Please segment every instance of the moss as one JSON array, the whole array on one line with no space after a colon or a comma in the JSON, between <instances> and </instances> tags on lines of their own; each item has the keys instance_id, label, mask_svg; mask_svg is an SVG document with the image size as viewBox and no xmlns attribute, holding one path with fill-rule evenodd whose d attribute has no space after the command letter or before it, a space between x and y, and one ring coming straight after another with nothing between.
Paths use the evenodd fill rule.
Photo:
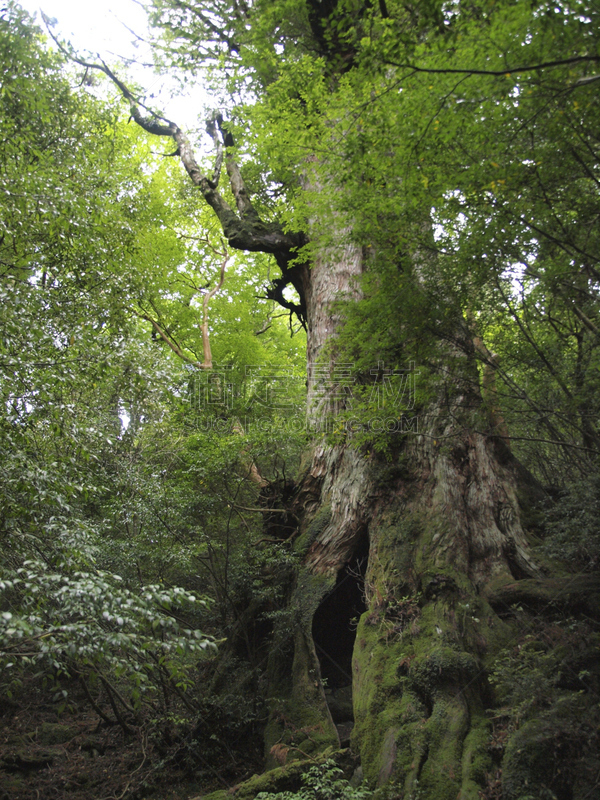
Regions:
<instances>
[{"instance_id":1,"label":"moss","mask_svg":"<svg viewBox=\"0 0 600 800\"><path fill-rule=\"evenodd\" d=\"M229 790L219 790L205 795L198 795L190 799L192 800L231 800L232 795Z\"/></svg>"},{"instance_id":2,"label":"moss","mask_svg":"<svg viewBox=\"0 0 600 800\"><path fill-rule=\"evenodd\" d=\"M505 611L510 610L514 605L521 604L531 610L542 610L551 606L556 609L578 613L582 611L594 619L600 619L600 580L597 574L580 575L575 582L572 576L557 578L510 580L497 579L486 586L486 597L492 606Z\"/></svg>"},{"instance_id":3,"label":"moss","mask_svg":"<svg viewBox=\"0 0 600 800\"><path fill-rule=\"evenodd\" d=\"M286 623L288 630L281 632L281 641L287 640L292 645L293 658L287 658L283 669L279 653L273 654L270 669L271 698L269 719L264 733L266 762L268 768L277 766L278 760L292 761L322 752L328 748L339 747L339 739L327 705L320 675L320 669L312 638L311 630L314 613L324 595L333 585L336 578L313 574L303 571L300 575L290 605L293 610L293 620Z\"/></svg>"},{"instance_id":4,"label":"moss","mask_svg":"<svg viewBox=\"0 0 600 800\"><path fill-rule=\"evenodd\" d=\"M350 777L356 765L355 760L348 750L336 750L330 749L317 757L294 762L284 766L275 768L259 775L255 775L229 790L220 790L200 797L192 798L192 800L231 800L232 796L237 800L251 800L258 794L263 792L276 793L287 791L296 792L301 788L303 776L310 768L322 763L329 758L333 758L338 766L343 770L346 777Z\"/></svg>"},{"instance_id":5,"label":"moss","mask_svg":"<svg viewBox=\"0 0 600 800\"><path fill-rule=\"evenodd\" d=\"M18 796L28 788L24 778L22 775L10 775L2 774L2 783L1 787L3 794L2 796L9 798Z\"/></svg>"},{"instance_id":6,"label":"moss","mask_svg":"<svg viewBox=\"0 0 600 800\"><path fill-rule=\"evenodd\" d=\"M448 647L438 647L423 655L415 656L410 665L409 676L416 689L430 693L440 686L449 684L456 685L465 684L474 679L479 672L480 668L479 660L469 653Z\"/></svg>"},{"instance_id":7,"label":"moss","mask_svg":"<svg viewBox=\"0 0 600 800\"><path fill-rule=\"evenodd\" d=\"M274 769L260 775L256 775L234 788L235 797L241 800L248 800L262 792L275 793L283 791L296 791L301 787L302 775L316 762L305 759L288 765Z\"/></svg>"},{"instance_id":8,"label":"moss","mask_svg":"<svg viewBox=\"0 0 600 800\"><path fill-rule=\"evenodd\" d=\"M372 786L380 782L380 776L385 775L386 781L391 774L388 764L392 743L386 740L389 731L397 724L402 712L402 695L396 668L402 657L402 648L399 642L386 642L384 629L378 624L374 624L368 611L360 617L353 657L353 692L355 725L351 741L360 749L362 765L366 781Z\"/></svg>"},{"instance_id":9,"label":"moss","mask_svg":"<svg viewBox=\"0 0 600 800\"><path fill-rule=\"evenodd\" d=\"M299 487L305 481L311 469L313 462L316 447L314 445L303 450L301 456L300 464L298 468L298 474L296 479L296 483Z\"/></svg>"},{"instance_id":10,"label":"moss","mask_svg":"<svg viewBox=\"0 0 600 800\"><path fill-rule=\"evenodd\" d=\"M376 462L371 466L371 479L374 485L391 489L398 485L399 482L409 480L413 477L413 466L407 454L399 454L399 456L396 461L392 463L386 461Z\"/></svg>"},{"instance_id":11,"label":"moss","mask_svg":"<svg viewBox=\"0 0 600 800\"><path fill-rule=\"evenodd\" d=\"M410 797L424 781L433 798L455 797L461 785L461 746L469 726L469 712L464 700L452 697L456 685L471 680L479 668L478 660L466 653L438 645L425 635L416 641L408 635L394 642L388 640L384 625L372 625L368 612L362 618L358 628L354 659L354 706L356 723L353 739L360 749L365 777L370 784L380 786L389 781L400 781L403 785L405 796ZM440 689L440 685L449 683L452 687L445 695ZM427 705L427 698L431 702L432 712Z\"/></svg>"},{"instance_id":12,"label":"moss","mask_svg":"<svg viewBox=\"0 0 600 800\"><path fill-rule=\"evenodd\" d=\"M421 521L418 516L406 513L399 502L398 507L390 509L383 514L370 534L371 541L377 545L371 550L369 569L375 595L384 598L398 598L412 590L408 580L414 559L414 551L422 531Z\"/></svg>"},{"instance_id":13,"label":"moss","mask_svg":"<svg viewBox=\"0 0 600 800\"><path fill-rule=\"evenodd\" d=\"M400 545L407 545L414 544L423 533L423 523L419 516L406 511L400 501L396 506L391 508L380 517L377 523L376 537L378 544L385 549L394 548Z\"/></svg>"},{"instance_id":14,"label":"moss","mask_svg":"<svg viewBox=\"0 0 600 800\"><path fill-rule=\"evenodd\" d=\"M366 785L408 800L457 800L478 800L492 766L489 750L490 727L481 706L483 660L501 651L511 634L511 627L494 614L486 597L478 596L456 549L457 525L439 515L410 511L412 489L400 486L396 501L372 521L369 533L371 547L365 583L369 609L360 617L353 655L353 702L355 723L351 744L360 753ZM293 599L295 623L302 634L296 635L289 691L280 693L279 722L270 729L271 743L289 747L288 759L326 749L332 733L321 699L323 695L310 627L314 612L330 584L322 577L303 573ZM324 505L307 526L298 546L305 549L330 524L331 509ZM286 717L293 720L293 726L281 720ZM396 476L391 473L386 478L395 482Z\"/></svg>"},{"instance_id":15,"label":"moss","mask_svg":"<svg viewBox=\"0 0 600 800\"><path fill-rule=\"evenodd\" d=\"M510 628L496 619L485 599L478 597L467 577L448 564L431 564L440 528L426 526L422 518L412 515L402 523L391 513L383 526L377 526L377 561L370 564L368 577L373 585L372 595L386 598L380 605L373 599L371 610L361 616L354 653L354 706L356 723L352 742L360 749L365 777L369 785L387 787L386 792L399 794L406 799L449 800L476 800L492 765L488 751L489 725L481 708L478 687L483 655L491 641L496 653L510 634ZM393 607L388 599L401 583L398 565L418 561L419 571L413 571L407 599L397 598ZM417 613L402 617L404 605ZM394 609L398 608L398 624L392 625ZM418 575L422 592L416 590ZM465 693L459 688L471 685Z\"/></svg>"},{"instance_id":16,"label":"moss","mask_svg":"<svg viewBox=\"0 0 600 800\"><path fill-rule=\"evenodd\" d=\"M303 571L299 577L297 586L292 599L291 605L294 609L296 617L306 631L311 629L313 616L316 609L319 605L324 595L335 586L335 576L320 575L311 573L307 571Z\"/></svg>"},{"instance_id":17,"label":"moss","mask_svg":"<svg viewBox=\"0 0 600 800\"><path fill-rule=\"evenodd\" d=\"M59 753L50 748L37 748L33 750L29 748L23 748L9 751L2 758L2 767L11 771L18 770L24 772L43 769L52 764L59 754Z\"/></svg>"},{"instance_id":18,"label":"moss","mask_svg":"<svg viewBox=\"0 0 600 800\"><path fill-rule=\"evenodd\" d=\"M510 737L503 762L502 784L503 796L507 800L516 800L523 795L533 794L538 795L542 789L549 789L551 774L547 767L554 762L554 733L553 726L549 726L546 720L537 719L527 723Z\"/></svg>"},{"instance_id":19,"label":"moss","mask_svg":"<svg viewBox=\"0 0 600 800\"><path fill-rule=\"evenodd\" d=\"M423 795L434 800L455 800L460 790L462 774L461 766L462 744L469 727L469 716L467 704L460 695L442 694L435 701L431 715L426 724L426 734L428 750L426 759L419 776L419 787Z\"/></svg>"},{"instance_id":20,"label":"moss","mask_svg":"<svg viewBox=\"0 0 600 800\"><path fill-rule=\"evenodd\" d=\"M462 760L462 771L461 800L480 800L481 794L481 788L485 783L487 775L492 771L493 765L489 748L491 732L491 725L488 719L481 713L471 718L470 729L463 743Z\"/></svg>"},{"instance_id":21,"label":"moss","mask_svg":"<svg viewBox=\"0 0 600 800\"><path fill-rule=\"evenodd\" d=\"M77 728L57 723L50 723L46 722L41 725L37 732L37 742L41 745L54 745L66 743L78 735L79 731Z\"/></svg>"}]
</instances>

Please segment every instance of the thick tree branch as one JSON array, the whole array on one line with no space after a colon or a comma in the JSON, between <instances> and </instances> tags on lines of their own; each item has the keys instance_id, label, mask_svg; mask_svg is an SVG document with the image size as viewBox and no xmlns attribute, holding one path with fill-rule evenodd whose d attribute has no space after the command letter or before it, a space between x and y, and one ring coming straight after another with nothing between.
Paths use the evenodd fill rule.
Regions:
<instances>
[{"instance_id":1,"label":"thick tree branch","mask_svg":"<svg viewBox=\"0 0 600 800\"><path fill-rule=\"evenodd\" d=\"M487 405L491 425L495 435L499 436L510 446L510 439L508 429L502 412L500 408L496 383L496 375L498 368L498 356L489 350L476 331L472 339L476 355L483 362L482 379L482 396Z\"/></svg>"},{"instance_id":2,"label":"thick tree branch","mask_svg":"<svg viewBox=\"0 0 600 800\"><path fill-rule=\"evenodd\" d=\"M214 190L217 188L220 178L223 159L223 145L217 131L216 115L207 121L206 126L207 133L211 136L217 152L212 181L208 181Z\"/></svg>"},{"instance_id":3,"label":"thick tree branch","mask_svg":"<svg viewBox=\"0 0 600 800\"><path fill-rule=\"evenodd\" d=\"M455 68L427 68L408 63L400 63L387 59L384 63L404 69L409 69L415 72L431 74L456 74L493 76L498 77L562 66L570 65L582 62L600 62L600 56L577 56L567 59L545 62L533 65L525 65L517 67L510 67L500 70L463 69ZM580 79L579 83L583 83L585 79Z\"/></svg>"},{"instance_id":4,"label":"thick tree branch","mask_svg":"<svg viewBox=\"0 0 600 800\"><path fill-rule=\"evenodd\" d=\"M115 74L101 58L99 63L86 61L69 50L55 37L50 28L48 19L44 17L49 33L62 53L71 60L86 68L101 71L115 84L129 105L132 119L142 128L153 135L170 137L177 145L177 153L192 183L200 189L204 199L216 215L221 225L224 234L232 248L252 252L262 252L289 256L299 246L301 237L285 233L279 223L264 223L252 206L237 164L232 157L227 157L227 169L240 217L228 204L217 190L218 176L222 154L218 148L217 163L212 179L204 175L197 162L191 145L187 137L177 124L157 114L146 106ZM141 108L149 113L143 114Z\"/></svg>"},{"instance_id":5,"label":"thick tree branch","mask_svg":"<svg viewBox=\"0 0 600 800\"><path fill-rule=\"evenodd\" d=\"M299 277L296 266L286 270L282 269L283 277L272 280L271 284L266 291L266 297L290 311L290 315L295 314L305 331L307 327L307 312L306 305L303 298L305 293L297 286ZM294 286L300 298L299 304L285 298L283 291L289 285Z\"/></svg>"},{"instance_id":6,"label":"thick tree branch","mask_svg":"<svg viewBox=\"0 0 600 800\"><path fill-rule=\"evenodd\" d=\"M229 504L232 508L244 510L250 512L260 513L265 514L270 514L274 513L279 514L290 514L289 510L285 509L279 509L267 507L261 508L253 508L239 505L235 504Z\"/></svg>"},{"instance_id":7,"label":"thick tree branch","mask_svg":"<svg viewBox=\"0 0 600 800\"><path fill-rule=\"evenodd\" d=\"M379 5L380 11L382 18L389 18L389 14L385 0L379 0Z\"/></svg>"},{"instance_id":8,"label":"thick tree branch","mask_svg":"<svg viewBox=\"0 0 600 800\"><path fill-rule=\"evenodd\" d=\"M551 607L563 607L573 611L583 611L596 619L598 615L598 599L600 592L600 582L597 574L585 575L581 574L564 578L527 579L508 583L497 588L487 590L486 594L488 600L493 607L509 613L515 605L522 604L534 610L545 609Z\"/></svg>"},{"instance_id":9,"label":"thick tree branch","mask_svg":"<svg viewBox=\"0 0 600 800\"><path fill-rule=\"evenodd\" d=\"M233 135L224 126L222 117L220 115L215 118L221 132L226 150L225 162L230 184L236 203L237 208L241 218L252 222L256 224L263 224L251 201L238 164L233 157L230 150L234 145Z\"/></svg>"},{"instance_id":10,"label":"thick tree branch","mask_svg":"<svg viewBox=\"0 0 600 800\"><path fill-rule=\"evenodd\" d=\"M177 124L159 115L141 101L101 58L98 63L86 61L64 46L52 33L48 19L44 17L48 31L59 49L66 57L89 70L97 70L103 73L113 82L129 105L131 117L141 128L153 135L169 137L176 143L174 155L178 155L193 185L199 188L205 201L215 213L230 247L246 252L262 252L274 255L283 277L277 280L269 291L271 297L297 316L302 325L306 327L305 287L307 271L306 265L290 265L305 239L302 234L287 234L278 222L263 222L252 203L238 165L228 148L234 147L233 137L224 124L221 116L216 114L207 122L207 131L213 140L217 151L215 167L211 178L204 174L198 164L192 147L187 137ZM217 190L224 156L231 189L236 202L237 213ZM197 366L202 366L185 356L155 320L147 317L157 332L178 356ZM300 297L300 304L287 301L282 295L283 287L292 284ZM217 134L217 125L223 140L222 145ZM211 358L206 359L206 345L204 363L209 363Z\"/></svg>"},{"instance_id":11,"label":"thick tree branch","mask_svg":"<svg viewBox=\"0 0 600 800\"><path fill-rule=\"evenodd\" d=\"M575 314L588 330L592 332L595 336L600 337L600 332L599 328L595 325L573 301L572 303L572 307Z\"/></svg>"}]
</instances>

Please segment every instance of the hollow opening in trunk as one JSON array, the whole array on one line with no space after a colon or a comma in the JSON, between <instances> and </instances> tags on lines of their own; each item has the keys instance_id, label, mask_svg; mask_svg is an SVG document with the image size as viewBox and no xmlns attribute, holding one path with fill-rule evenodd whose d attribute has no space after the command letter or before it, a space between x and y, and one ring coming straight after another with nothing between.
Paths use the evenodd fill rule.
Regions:
<instances>
[{"instance_id":1,"label":"hollow opening in trunk","mask_svg":"<svg viewBox=\"0 0 600 800\"><path fill-rule=\"evenodd\" d=\"M351 696L352 674L352 656L358 619L366 609L364 597L364 577L366 572L369 548L368 536L364 533L360 538L356 546L354 553L345 566L339 571L335 586L332 590L322 601L313 618L312 633L317 655L319 659L322 678L328 697L345 688Z\"/></svg>"}]
</instances>

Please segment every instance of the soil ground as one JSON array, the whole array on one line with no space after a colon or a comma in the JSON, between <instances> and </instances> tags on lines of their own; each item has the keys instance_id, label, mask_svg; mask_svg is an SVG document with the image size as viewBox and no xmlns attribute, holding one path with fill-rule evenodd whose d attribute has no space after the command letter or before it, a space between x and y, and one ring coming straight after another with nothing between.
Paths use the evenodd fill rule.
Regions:
<instances>
[{"instance_id":1,"label":"soil ground","mask_svg":"<svg viewBox=\"0 0 600 800\"><path fill-rule=\"evenodd\" d=\"M154 723L148 717L126 734L120 726L102 721L73 686L69 687L68 704L59 714L58 703L52 702L50 694L33 685L24 688L12 701L0 701L0 800L185 800L213 790L227 788L261 770L257 752L243 758L233 753L228 764L220 764L214 758L203 764L196 747L191 747L193 724L168 727L164 722Z\"/></svg>"}]
</instances>

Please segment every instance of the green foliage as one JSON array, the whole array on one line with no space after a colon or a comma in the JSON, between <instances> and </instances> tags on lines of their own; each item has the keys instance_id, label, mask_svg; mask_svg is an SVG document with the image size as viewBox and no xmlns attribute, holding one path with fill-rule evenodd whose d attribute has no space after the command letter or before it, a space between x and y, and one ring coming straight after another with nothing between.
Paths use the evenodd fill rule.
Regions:
<instances>
[{"instance_id":1,"label":"green foliage","mask_svg":"<svg viewBox=\"0 0 600 800\"><path fill-rule=\"evenodd\" d=\"M588 570L598 569L598 555L600 551L600 477L593 473L571 484L562 491L558 499L547 508L544 521L546 534L544 548L551 557L568 562L573 568Z\"/></svg>"},{"instance_id":2,"label":"green foliage","mask_svg":"<svg viewBox=\"0 0 600 800\"><path fill-rule=\"evenodd\" d=\"M311 233L303 254L309 258L325 245L334 252L350 241L364 246L367 268L362 287L365 299L341 309L348 324L340 340L339 357L355 364L358 385L369 384L368 371L381 360L388 368L405 367L414 360L419 371L423 405L457 380L471 385L488 368L491 353L496 383L493 411L480 427L491 430L500 411L519 457L549 485L586 474L598 448L598 345L597 138L599 106L595 88L598 45L597 7L587 2L440 5L377 4L286 2L209 5L211 16L195 14L178 3L156 2L153 22L167 31L171 55L178 64L212 65L218 90L226 93L237 150L264 218L282 219L289 229ZM389 450L387 437L366 435L359 442ZM486 345L473 350L474 336Z\"/></svg>"},{"instance_id":3,"label":"green foliage","mask_svg":"<svg viewBox=\"0 0 600 800\"><path fill-rule=\"evenodd\" d=\"M29 561L13 572L7 571L0 584L2 606L15 611L3 611L0 620L0 681L5 689L20 678L24 670L30 667L60 675L123 680L129 685L132 705L138 707L145 695L156 693L161 674L178 689L185 691L193 682L188 673L196 660L215 647L214 642L199 631L185 628L171 614L194 604L206 605L206 601L180 588L169 589L159 586L145 586L136 594L123 587L122 577L98 571L82 571L73 568L78 558L71 555L71 563L57 563L52 570L45 563Z\"/></svg>"},{"instance_id":4,"label":"green foliage","mask_svg":"<svg viewBox=\"0 0 600 800\"><path fill-rule=\"evenodd\" d=\"M29 679L63 682L78 678L99 710L128 726L125 718L146 703L166 711L174 701L185 717L209 700L197 698L198 665L209 670L216 639L231 631L235 650L239 615L249 603L256 603L258 615L278 604L291 554L257 550L253 545L262 534L256 487L248 477L253 463L263 476L286 484L294 471L305 435L286 426L291 398L294 412L303 408L303 336L290 337L286 322L276 314L273 302L259 297L272 269L264 255L231 259L223 289L208 307L213 358L233 388L233 404L212 406L200 404L202 372L186 370L162 337L151 337L150 316L191 361L202 361L202 294L218 280L220 243L214 224L169 159L157 159L145 134L121 121L118 108L71 86L73 76L61 57L48 50L27 16L11 3L0 19L1 186L0 365L1 405L0 580L2 690L14 692ZM286 398L283 409L264 401L273 395ZM259 639L245 649L251 661ZM116 705L102 711L101 696ZM267 377L254 368L272 368Z\"/></svg>"},{"instance_id":5,"label":"green foliage","mask_svg":"<svg viewBox=\"0 0 600 800\"><path fill-rule=\"evenodd\" d=\"M155 345L137 330L130 309L143 284L137 268L140 253L145 270L155 256L161 262L178 257L172 246L169 254L158 239L154 254L148 245L151 229L160 230L164 219L157 213L160 184L142 166L149 150L137 131L120 123L117 109L71 87L71 78L61 58L49 52L26 14L11 2L0 14L0 165L0 299L0 393L2 399L0 421L0 529L1 691L14 691L27 679L50 681L79 677L92 699L98 685L127 713L149 702L183 696L195 682L197 663L214 650L214 639L200 632L199 617L208 613L208 601L183 588L158 583L155 568L145 581L133 563L125 570L123 555L113 560L108 497L119 492L121 468L135 453L135 435L143 424L164 414L164 401L176 391L176 370L167 358L157 362ZM129 432L125 433L122 418L129 419Z\"/></svg>"},{"instance_id":6,"label":"green foliage","mask_svg":"<svg viewBox=\"0 0 600 800\"><path fill-rule=\"evenodd\" d=\"M287 539L299 523L287 505L306 436L289 419L304 409L304 338L263 294L273 268L270 254L233 255L225 251L217 224L170 159L155 159L145 135L122 120L118 108L74 88L74 73L47 47L27 16L11 3L0 12L0 503L0 685L7 692L26 680L79 679L96 711L122 722L148 703L178 730L198 710L211 723L195 739L213 759L228 748L228 736L246 737L259 713L251 695L263 693L265 655L273 624L289 629L288 590L298 562ZM172 61L196 71L210 65L249 192L262 219L307 235L299 260L361 246L366 272L358 289L363 299L336 305L344 326L324 355L352 364L355 405L339 417L332 442L360 446L403 465L387 479L390 488L411 480L410 465L399 461L405 431L372 426L372 420L443 414L459 396L465 414L451 423L497 435L494 416L504 416L513 449L543 480L565 490L546 516L546 551L583 570L598 566L598 480L588 476L599 449L598 246L598 11L590 2L420 4L301 1L207 2L200 6L155 0L152 21L162 27ZM576 639L589 630L575 627L524 640L495 661L492 681L514 724L557 707L559 693L584 691L588 654L577 655ZM350 787L332 761L310 770L300 792L277 795L278 800L363 800L369 793ZM475 675L475 657L449 648L426 669L416 660L411 673L426 687ZM395 640L422 610L404 589L383 623L386 639ZM229 256L224 286L207 308L215 371L201 371L203 298L218 283L222 259ZM401 375L390 382L388 399L377 393L380 370L416 370L417 380L400 402ZM386 649L384 678L398 690L397 664ZM330 510L321 507L303 545L329 522ZM412 702L407 693L385 709L390 718ZM469 723L449 705L455 731ZM223 636L222 662L208 658Z\"/></svg>"},{"instance_id":7,"label":"green foliage","mask_svg":"<svg viewBox=\"0 0 600 800\"><path fill-rule=\"evenodd\" d=\"M496 686L500 703L508 709L513 720L518 721L547 706L552 702L553 692L560 677L557 669L558 661L556 653L550 650L536 637L530 635L518 646L506 651L496 660L490 680Z\"/></svg>"},{"instance_id":8,"label":"green foliage","mask_svg":"<svg viewBox=\"0 0 600 800\"><path fill-rule=\"evenodd\" d=\"M352 786L343 776L343 772L331 758L322 764L313 766L303 775L302 786L298 792L287 791L276 793L261 792L257 796L257 800L366 800L372 796L372 792L362 788Z\"/></svg>"},{"instance_id":9,"label":"green foliage","mask_svg":"<svg viewBox=\"0 0 600 800\"><path fill-rule=\"evenodd\" d=\"M495 660L490 679L497 693L497 700L514 725L534 716L542 710L561 703L569 691L577 693L594 692L597 679L596 660L594 653L598 637L585 621L566 618L551 623L537 619L536 632L524 635L517 644L502 651Z\"/></svg>"}]
</instances>

